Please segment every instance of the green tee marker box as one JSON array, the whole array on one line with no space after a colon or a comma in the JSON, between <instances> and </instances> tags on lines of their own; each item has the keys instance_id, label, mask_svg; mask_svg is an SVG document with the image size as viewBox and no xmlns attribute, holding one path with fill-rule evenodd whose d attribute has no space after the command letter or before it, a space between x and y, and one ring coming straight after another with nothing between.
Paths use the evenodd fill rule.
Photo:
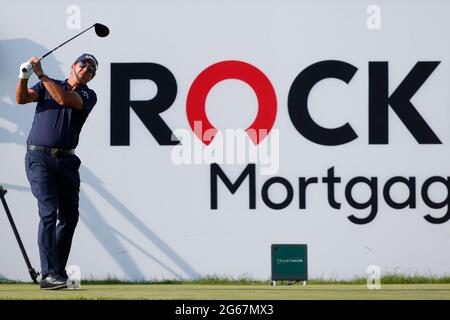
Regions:
<instances>
[{"instance_id":1,"label":"green tee marker box","mask_svg":"<svg viewBox=\"0 0 450 320\"><path fill-rule=\"evenodd\" d=\"M271 244L272 279L273 281L282 280L303 281L307 281L308 277L307 260L307 244Z\"/></svg>"}]
</instances>

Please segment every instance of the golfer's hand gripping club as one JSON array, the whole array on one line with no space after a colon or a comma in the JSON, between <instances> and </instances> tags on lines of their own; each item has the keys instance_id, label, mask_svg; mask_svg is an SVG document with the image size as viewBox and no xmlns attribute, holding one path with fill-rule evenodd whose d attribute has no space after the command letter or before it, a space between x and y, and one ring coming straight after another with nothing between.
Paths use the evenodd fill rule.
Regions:
<instances>
[{"instance_id":1,"label":"golfer's hand gripping club","mask_svg":"<svg viewBox=\"0 0 450 320\"><path fill-rule=\"evenodd\" d=\"M43 58L32 57L31 59L24 63L20 66L19 74L19 78L22 79L27 79L37 70L34 70L35 68L31 62L34 62L34 66L39 66L40 69L40 60Z\"/></svg>"},{"instance_id":2,"label":"golfer's hand gripping club","mask_svg":"<svg viewBox=\"0 0 450 320\"><path fill-rule=\"evenodd\" d=\"M32 66L30 62L25 62L20 65L19 72L19 76L17 76L21 79L29 79L29 77L33 74L33 70Z\"/></svg>"}]
</instances>

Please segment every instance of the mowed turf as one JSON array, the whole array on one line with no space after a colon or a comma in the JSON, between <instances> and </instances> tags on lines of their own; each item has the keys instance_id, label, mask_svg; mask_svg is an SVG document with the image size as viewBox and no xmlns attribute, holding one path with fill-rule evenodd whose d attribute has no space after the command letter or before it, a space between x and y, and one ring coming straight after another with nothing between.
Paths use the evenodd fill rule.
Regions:
<instances>
[{"instance_id":1,"label":"mowed turf","mask_svg":"<svg viewBox=\"0 0 450 320\"><path fill-rule=\"evenodd\" d=\"M118 284L96 285L81 285L81 289L73 290L66 289L57 291L50 291L40 290L37 285L27 284L0 284L0 299L81 299L197 299L204 300L227 299L239 300L260 299L264 300L291 299L306 299L310 300L321 299L353 299L357 300L364 299L443 299L450 300L450 284L419 284L397 285L382 285L381 290L369 290L363 285L309 285L303 286L299 284L273 287L269 285L225 285L175 284Z\"/></svg>"}]
</instances>

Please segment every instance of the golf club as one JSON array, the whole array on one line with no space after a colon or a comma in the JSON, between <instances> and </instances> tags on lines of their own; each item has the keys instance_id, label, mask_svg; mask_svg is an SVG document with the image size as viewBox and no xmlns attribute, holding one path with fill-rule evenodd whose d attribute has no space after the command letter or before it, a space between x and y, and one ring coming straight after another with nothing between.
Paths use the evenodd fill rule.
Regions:
<instances>
[{"instance_id":1,"label":"golf club","mask_svg":"<svg viewBox=\"0 0 450 320\"><path fill-rule=\"evenodd\" d=\"M96 23L93 25L66 41L61 44L45 54L41 57L38 59L41 60L59 48L77 37L94 27L96 35L100 37L105 37L109 35L109 29L108 27L104 25L99 23ZM32 69L32 65L29 63L21 70L24 72L30 71Z\"/></svg>"},{"instance_id":2,"label":"golf club","mask_svg":"<svg viewBox=\"0 0 450 320\"><path fill-rule=\"evenodd\" d=\"M38 283L37 278L39 274L40 273L36 272L34 268L32 267L26 252L19 234L6 202L5 197L4 197L7 192L7 190L3 188L4 187L0 185L0 197L9 221L13 230L15 236L18 243L23 256L27 266L28 270L33 282L36 284Z\"/></svg>"}]
</instances>

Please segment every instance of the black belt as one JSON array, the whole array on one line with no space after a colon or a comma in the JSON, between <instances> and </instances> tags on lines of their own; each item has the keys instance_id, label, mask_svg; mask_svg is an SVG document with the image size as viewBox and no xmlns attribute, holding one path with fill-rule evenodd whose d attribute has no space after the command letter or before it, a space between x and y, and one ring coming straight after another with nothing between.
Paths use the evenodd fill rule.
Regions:
<instances>
[{"instance_id":1,"label":"black belt","mask_svg":"<svg viewBox=\"0 0 450 320\"><path fill-rule=\"evenodd\" d=\"M38 151L46 153L53 157L62 157L67 155L71 155L75 154L75 149L66 149L50 148L39 146L31 145L27 145L27 150L32 151Z\"/></svg>"}]
</instances>

